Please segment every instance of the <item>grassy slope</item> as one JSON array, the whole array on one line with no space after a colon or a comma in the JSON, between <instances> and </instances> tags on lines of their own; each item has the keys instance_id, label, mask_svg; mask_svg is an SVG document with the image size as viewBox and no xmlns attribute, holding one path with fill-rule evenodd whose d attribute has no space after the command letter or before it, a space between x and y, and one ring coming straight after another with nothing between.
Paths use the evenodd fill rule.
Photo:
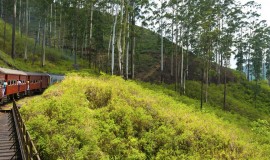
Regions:
<instances>
[{"instance_id":1,"label":"grassy slope","mask_svg":"<svg viewBox=\"0 0 270 160\"><path fill-rule=\"evenodd\" d=\"M105 159L109 158L124 159L150 159L154 158L159 159L226 159L266 159L270 153L269 136L270 138L269 125L265 120L253 121L236 113L224 112L218 108L206 104L203 111L198 110L199 102L184 96L179 96L173 91L157 85L152 85L145 83L130 81L125 81L119 77L97 76L92 76L71 74L62 83L52 86L41 96L23 102L24 106L21 111L33 138L34 138L44 159L55 159L59 158L64 159L68 157L70 159Z\"/></svg>"},{"instance_id":2,"label":"grassy slope","mask_svg":"<svg viewBox=\"0 0 270 160\"><path fill-rule=\"evenodd\" d=\"M17 31L16 34L16 59L14 60L10 57L11 49L11 36L12 30L10 25L8 23L7 25L6 40L6 44L4 48L4 41L3 37L4 25L3 21L0 18L0 35L1 33L0 40L0 66L2 67L15 68L27 71L37 71L41 72L60 73L62 74L67 72L68 71L73 70L73 58L70 54L64 53L62 54L59 50L51 48L46 48L46 65L43 67L41 67L41 62L42 50L41 46L38 45L35 54L32 53L34 49L34 39L30 38L26 38L23 34L22 37ZM24 46L26 39L28 42L28 59L26 62L23 60L24 50ZM79 58L78 63L80 64L81 68L86 68L87 64ZM34 64L31 63L34 58ZM6 64L8 63L9 65Z\"/></svg>"}]
</instances>

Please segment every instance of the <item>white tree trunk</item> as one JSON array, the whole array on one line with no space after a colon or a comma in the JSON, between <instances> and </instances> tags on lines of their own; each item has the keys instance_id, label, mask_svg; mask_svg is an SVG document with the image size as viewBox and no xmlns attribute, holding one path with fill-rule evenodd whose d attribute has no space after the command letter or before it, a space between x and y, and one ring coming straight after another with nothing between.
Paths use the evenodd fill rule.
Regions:
<instances>
[{"instance_id":1,"label":"white tree trunk","mask_svg":"<svg viewBox=\"0 0 270 160\"><path fill-rule=\"evenodd\" d=\"M163 23L162 18L160 18L160 22L161 36L161 83L163 80L163 60L164 62L163 57L163 50L164 52L163 45L163 30L162 26L163 28ZM161 6L163 4L163 0L161 0ZM162 14L162 9L160 9L160 14Z\"/></svg>"},{"instance_id":2,"label":"white tree trunk","mask_svg":"<svg viewBox=\"0 0 270 160\"><path fill-rule=\"evenodd\" d=\"M26 36L25 34L26 38L25 39L25 43L24 58L25 62L28 58L27 56L28 44L28 28L29 22L28 24L29 19L28 16L28 12L29 8L28 7L28 0L26 0L26 25L25 32Z\"/></svg>"},{"instance_id":3,"label":"white tree trunk","mask_svg":"<svg viewBox=\"0 0 270 160\"><path fill-rule=\"evenodd\" d=\"M90 14L90 23L89 38L89 56L88 54L89 58L89 68L91 65L91 55L92 41L92 36L93 24L92 26L93 22L92 24L93 20L93 13L94 7L93 3L91 3Z\"/></svg>"},{"instance_id":4,"label":"white tree trunk","mask_svg":"<svg viewBox=\"0 0 270 160\"><path fill-rule=\"evenodd\" d=\"M174 42L173 44L174 36L174 14L175 12L173 8L173 12L172 27L172 33L171 31L172 37L172 46L171 61L171 74L170 72L171 76L172 79L173 75L173 69L174 67L173 66L174 62L173 64L174 60L173 58L174 56L173 48L174 46Z\"/></svg>"},{"instance_id":5,"label":"white tree trunk","mask_svg":"<svg viewBox=\"0 0 270 160\"><path fill-rule=\"evenodd\" d=\"M110 55L112 40L112 31L111 33L108 46L107 60L107 65L106 70L106 72L108 68L110 63L109 64L110 60Z\"/></svg>"},{"instance_id":6,"label":"white tree trunk","mask_svg":"<svg viewBox=\"0 0 270 160\"><path fill-rule=\"evenodd\" d=\"M135 77L135 72L134 74L135 70L135 64L134 62L135 58L134 60L135 54L135 47L136 43L135 32L135 3L133 0L133 4L132 8L133 6L132 19L132 36L133 34L132 41L132 46L131 51L132 49L131 58L131 67L132 79L136 78Z\"/></svg>"},{"instance_id":7,"label":"white tree trunk","mask_svg":"<svg viewBox=\"0 0 270 160\"><path fill-rule=\"evenodd\" d=\"M132 54L133 60L131 66L132 64L132 79L136 78L135 77L135 61L134 63L135 57L134 59L135 55L135 51L136 43L136 38L137 37L133 36L132 45Z\"/></svg>"},{"instance_id":8,"label":"white tree trunk","mask_svg":"<svg viewBox=\"0 0 270 160\"><path fill-rule=\"evenodd\" d=\"M163 29L161 29L161 74L163 74L164 65L163 67L164 61L164 56L163 58L164 55L163 50L164 52L163 46L164 48L163 43Z\"/></svg>"},{"instance_id":9,"label":"white tree trunk","mask_svg":"<svg viewBox=\"0 0 270 160\"><path fill-rule=\"evenodd\" d=\"M40 32L41 24L41 20L40 18L38 27L37 40L37 41L40 46Z\"/></svg>"},{"instance_id":10,"label":"white tree trunk","mask_svg":"<svg viewBox=\"0 0 270 160\"><path fill-rule=\"evenodd\" d=\"M21 5L21 0L19 1L19 5L20 5L19 7L19 17L18 18L19 19L18 22L19 24L18 24L18 27L19 27L19 33L21 33L21 8L22 8L22 5ZM1 6L3 8L3 3ZM3 0L1 0L1 3ZM2 11L2 10L1 11ZM2 14L1 14L2 15ZM2 16L1 17L2 17Z\"/></svg>"},{"instance_id":11,"label":"white tree trunk","mask_svg":"<svg viewBox=\"0 0 270 160\"><path fill-rule=\"evenodd\" d=\"M184 70L184 56L183 41L183 37L181 37L181 68L180 75L181 73L180 78L180 86L181 84L180 88L181 86L181 92L183 88L183 82L184 76L183 78Z\"/></svg>"},{"instance_id":12,"label":"white tree trunk","mask_svg":"<svg viewBox=\"0 0 270 160\"><path fill-rule=\"evenodd\" d=\"M56 14L57 10L56 9L56 5L54 2L54 37L53 35L54 39L54 48L56 48L57 32L57 20L56 16L57 12Z\"/></svg>"},{"instance_id":13,"label":"white tree trunk","mask_svg":"<svg viewBox=\"0 0 270 160\"><path fill-rule=\"evenodd\" d=\"M126 79L130 78L128 77L129 69L129 37L130 39L129 35L130 37L129 23L129 15L128 13L127 18L128 19L127 22L128 22L127 25L127 36L126 51Z\"/></svg>"},{"instance_id":14,"label":"white tree trunk","mask_svg":"<svg viewBox=\"0 0 270 160\"><path fill-rule=\"evenodd\" d=\"M62 14L60 13L59 25L58 30L58 48L61 49L61 33L62 19Z\"/></svg>"},{"instance_id":15,"label":"white tree trunk","mask_svg":"<svg viewBox=\"0 0 270 160\"><path fill-rule=\"evenodd\" d=\"M118 58L119 72L121 76L122 74L121 75L122 71L122 63L121 65L122 59L122 51L123 53L122 49L121 40L122 42L122 37L123 21L123 14L124 6L123 2L124 4L123 0L121 2L121 11L120 15L121 13L120 20L120 26L117 42L118 54Z\"/></svg>"},{"instance_id":16,"label":"white tree trunk","mask_svg":"<svg viewBox=\"0 0 270 160\"><path fill-rule=\"evenodd\" d=\"M51 46L52 42L51 44L52 38L52 26L53 12L53 3L51 3L50 8L50 16L49 29L49 45L51 48L52 44Z\"/></svg>"},{"instance_id":17,"label":"white tree trunk","mask_svg":"<svg viewBox=\"0 0 270 160\"><path fill-rule=\"evenodd\" d=\"M65 32L66 24L64 22L64 26L62 38L62 55L64 53L65 39Z\"/></svg>"},{"instance_id":18,"label":"white tree trunk","mask_svg":"<svg viewBox=\"0 0 270 160\"><path fill-rule=\"evenodd\" d=\"M13 5L14 3L13 8L13 18L12 33L12 49L11 54L12 52L11 56L12 54L12 59L16 58L15 57L15 44L16 30L16 5L17 1L16 0L12 1L14 2Z\"/></svg>"},{"instance_id":19,"label":"white tree trunk","mask_svg":"<svg viewBox=\"0 0 270 160\"><path fill-rule=\"evenodd\" d=\"M111 74L114 75L114 57L115 43L115 36L116 32L115 34L116 30L117 18L118 7L116 10L115 17L115 19L113 27L112 43L112 55L111 59L112 57L111 70Z\"/></svg>"},{"instance_id":20,"label":"white tree trunk","mask_svg":"<svg viewBox=\"0 0 270 160\"><path fill-rule=\"evenodd\" d=\"M45 45L46 37L45 39L46 35L46 19L45 19L43 31L43 40L42 47L43 51L42 58L42 67L46 66L45 65Z\"/></svg>"}]
</instances>

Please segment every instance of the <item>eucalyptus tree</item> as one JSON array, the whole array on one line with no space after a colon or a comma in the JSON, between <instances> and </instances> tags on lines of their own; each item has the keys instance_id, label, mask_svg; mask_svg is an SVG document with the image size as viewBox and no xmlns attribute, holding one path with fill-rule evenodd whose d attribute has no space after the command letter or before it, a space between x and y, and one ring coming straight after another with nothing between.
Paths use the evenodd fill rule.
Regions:
<instances>
[{"instance_id":1,"label":"eucalyptus tree","mask_svg":"<svg viewBox=\"0 0 270 160\"><path fill-rule=\"evenodd\" d=\"M160 25L159 23L160 31L161 45L160 49L161 57L160 65L161 79L161 84L164 81L163 76L164 72L163 74L164 66L164 46L163 39L164 25L165 23L163 21L164 11L165 5L166 7L166 2L163 1L165 0L161 0L160 8L159 13L160 11L159 15L159 19Z\"/></svg>"},{"instance_id":2,"label":"eucalyptus tree","mask_svg":"<svg viewBox=\"0 0 270 160\"><path fill-rule=\"evenodd\" d=\"M251 54L252 55L251 60L252 64L253 64L255 80L257 81L262 78L261 77L262 69L262 65L264 58L265 49L269 47L270 46L267 46L268 34L266 26L265 21L262 21L255 26L255 30L253 31L253 35L250 41L252 51Z\"/></svg>"},{"instance_id":3,"label":"eucalyptus tree","mask_svg":"<svg viewBox=\"0 0 270 160\"><path fill-rule=\"evenodd\" d=\"M12 59L15 59L15 45L16 31L16 10L17 0L13 0L13 17L12 32L12 48L11 55Z\"/></svg>"},{"instance_id":4,"label":"eucalyptus tree","mask_svg":"<svg viewBox=\"0 0 270 160\"><path fill-rule=\"evenodd\" d=\"M144 22L147 20L146 15L148 15L150 13L151 7L154 3L149 2L152 0L130 0L131 11L130 15L131 15L130 35L131 43L130 47L131 49L130 64L131 62L131 78L134 79L135 77L135 59L136 37L136 33L135 28L137 19L138 20Z\"/></svg>"},{"instance_id":5,"label":"eucalyptus tree","mask_svg":"<svg viewBox=\"0 0 270 160\"><path fill-rule=\"evenodd\" d=\"M233 47L237 41L236 38L236 34L235 34L241 27L241 23L239 23L242 17L242 12L240 8L241 8L239 3L238 3L233 0L229 1L224 1L224 5L226 6L226 10L223 10L226 12L226 16L224 17L222 26L221 31L220 48L222 52L222 55L221 55L224 62L224 93L223 106L224 110L227 109L226 105L227 105L226 101L227 91L227 79L226 81L227 76L226 73L230 58L233 53Z\"/></svg>"},{"instance_id":6,"label":"eucalyptus tree","mask_svg":"<svg viewBox=\"0 0 270 160\"><path fill-rule=\"evenodd\" d=\"M270 86L270 48L269 48L266 50L266 54L265 65L267 71L266 72L266 77L268 81L268 85ZM270 36L270 29L268 31ZM268 45L269 46L270 46L270 40Z\"/></svg>"},{"instance_id":7,"label":"eucalyptus tree","mask_svg":"<svg viewBox=\"0 0 270 160\"><path fill-rule=\"evenodd\" d=\"M112 43L112 55L111 59L112 57L111 68L111 74L114 75L114 58L115 60L114 56L114 53L115 49L114 51L115 45L115 38L116 32L115 34L116 30L117 19L118 15L117 17L118 7L116 10L116 13L114 17L115 17L114 20L113 28Z\"/></svg>"},{"instance_id":8,"label":"eucalyptus tree","mask_svg":"<svg viewBox=\"0 0 270 160\"><path fill-rule=\"evenodd\" d=\"M26 20L25 35L26 39L25 37L25 42L24 46L25 44L24 48L25 46L24 55L24 60L26 61L28 58L27 54L28 48L28 41L27 37L28 39L28 35L29 27L28 29L29 23L29 5L28 0L26 0L25 15ZM20 4L21 4L21 0L20 0ZM20 5L20 9L21 11L21 7ZM18 20L20 21L20 19ZM20 24L20 22L18 23Z\"/></svg>"},{"instance_id":9,"label":"eucalyptus tree","mask_svg":"<svg viewBox=\"0 0 270 160\"><path fill-rule=\"evenodd\" d=\"M42 47L41 62L41 66L45 66L46 54L46 47L47 35L46 37L47 31L47 25L49 17L47 10L50 10L50 4L53 3L53 0L42 0L38 1L32 0L29 2L31 5L36 7L31 7L33 14L35 15L39 22L38 28L36 29L37 34L35 39L35 46L36 46L36 44L42 42ZM25 16L25 18L28 23L29 21L29 10L26 12L28 13L26 18ZM27 58L27 48L25 48L25 52L24 57L25 61ZM35 53L36 47L34 49L33 54L33 58ZM28 28L26 28L26 32L28 35ZM34 57L32 60L32 63L34 63ZM42 33L41 35L41 29L43 29ZM42 39L41 40L41 36L42 34ZM26 44L27 46L27 41ZM41 27L42 26L44 27Z\"/></svg>"},{"instance_id":10,"label":"eucalyptus tree","mask_svg":"<svg viewBox=\"0 0 270 160\"><path fill-rule=\"evenodd\" d=\"M124 28L126 21L125 23L124 11L126 6L125 4L125 0L121 0L120 3L120 27L118 33L117 43L118 53L118 61L119 73L122 77L123 73L122 67L123 63L122 61L123 59L123 54L125 49L123 48L122 43L123 41L125 44L125 26Z\"/></svg>"},{"instance_id":11,"label":"eucalyptus tree","mask_svg":"<svg viewBox=\"0 0 270 160\"><path fill-rule=\"evenodd\" d=\"M201 66L203 71L205 84L206 84L205 89L205 99L206 103L208 99L208 93L209 75L209 71L211 67L211 64L213 56L213 50L212 52L213 45L213 41L218 38L218 33L216 29L215 29L217 24L216 21L216 11L214 6L216 5L214 1L200 1L199 3L200 9L199 7L198 17L199 21L198 22L200 26L199 44L199 45L201 52L198 56L202 59L202 66Z\"/></svg>"},{"instance_id":12,"label":"eucalyptus tree","mask_svg":"<svg viewBox=\"0 0 270 160\"><path fill-rule=\"evenodd\" d=\"M251 66L251 47L250 40L253 36L253 31L255 30L256 26L255 26L257 21L258 21L260 15L257 12L257 10L261 8L260 4L259 4L254 1L250 1L248 2L242 6L245 17L244 15L243 19L244 23L244 27L242 27L243 35L244 39L243 44L243 50L244 48L243 54L247 72L246 71L247 77L247 79L250 80L250 78L251 72L250 74ZM240 58L241 60L241 55ZM238 55L237 56L238 58Z\"/></svg>"},{"instance_id":13,"label":"eucalyptus tree","mask_svg":"<svg viewBox=\"0 0 270 160\"><path fill-rule=\"evenodd\" d=\"M270 39L269 32L269 26L268 28L265 22L267 21L260 21L259 23L255 25L255 29L254 29L252 38L250 39L251 51L251 60L253 68L253 74L255 78L256 84L254 92L254 100L255 106L256 108L257 96L259 91L258 88L258 82L262 77L262 70L264 66L262 65L264 62L265 54L270 51L269 50Z\"/></svg>"},{"instance_id":14,"label":"eucalyptus tree","mask_svg":"<svg viewBox=\"0 0 270 160\"><path fill-rule=\"evenodd\" d=\"M209 78L209 74L213 62L216 56L216 61L219 66L217 71L220 71L222 66L222 61L227 62L224 64L229 64L229 59L231 52L232 54L231 48L233 44L234 33L237 29L236 23L239 12L238 6L234 0L216 1L196 1L191 0L188 4L188 11L190 19L187 23L188 25L188 30L187 34L189 44L190 48L195 55L201 60L200 65L201 71L201 108L204 100L206 103L208 99L208 84L210 83ZM217 76L220 77L220 75Z\"/></svg>"}]
</instances>

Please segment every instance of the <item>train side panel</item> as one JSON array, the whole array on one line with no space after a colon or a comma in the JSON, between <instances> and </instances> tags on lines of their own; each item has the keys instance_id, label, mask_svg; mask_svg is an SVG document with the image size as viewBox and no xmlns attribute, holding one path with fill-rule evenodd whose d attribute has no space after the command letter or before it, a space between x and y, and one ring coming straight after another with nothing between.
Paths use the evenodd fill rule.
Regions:
<instances>
[{"instance_id":1,"label":"train side panel","mask_svg":"<svg viewBox=\"0 0 270 160\"><path fill-rule=\"evenodd\" d=\"M19 75L17 75L7 74L6 77L7 84L6 91L6 95L8 95L18 93L19 88L17 84L17 80L19 80Z\"/></svg>"},{"instance_id":2,"label":"train side panel","mask_svg":"<svg viewBox=\"0 0 270 160\"><path fill-rule=\"evenodd\" d=\"M33 75L29 75L28 78L30 85L30 90L40 90L41 88L41 82L42 78L41 77L43 76Z\"/></svg>"},{"instance_id":3,"label":"train side panel","mask_svg":"<svg viewBox=\"0 0 270 160\"><path fill-rule=\"evenodd\" d=\"M47 76L42 76L42 89L43 89L47 88L49 83L49 78L50 80L49 76L45 75Z\"/></svg>"},{"instance_id":4,"label":"train side panel","mask_svg":"<svg viewBox=\"0 0 270 160\"><path fill-rule=\"evenodd\" d=\"M20 79L21 83L19 87L19 92L25 92L27 88L27 83L26 85L27 80L27 76L25 75L20 75Z\"/></svg>"}]
</instances>

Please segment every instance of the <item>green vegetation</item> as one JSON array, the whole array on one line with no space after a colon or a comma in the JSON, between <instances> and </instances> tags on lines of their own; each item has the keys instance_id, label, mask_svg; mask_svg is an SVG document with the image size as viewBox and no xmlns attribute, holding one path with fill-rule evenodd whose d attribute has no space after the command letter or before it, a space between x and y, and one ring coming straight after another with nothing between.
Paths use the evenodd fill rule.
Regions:
<instances>
[{"instance_id":1,"label":"green vegetation","mask_svg":"<svg viewBox=\"0 0 270 160\"><path fill-rule=\"evenodd\" d=\"M16 34L16 59L12 59L10 56L11 50L11 38L12 26L8 24L6 24L6 36L5 47L4 44L4 37L1 35L0 38L0 63L1 67L16 68L22 70L29 71L46 72L62 74L67 72L73 70L73 58L71 54L67 54L66 52L62 53L60 50L52 48L46 48L46 64L43 68L41 65L42 49L40 45L37 45L36 51L37 52L33 54L34 50L34 39L32 38L27 38L23 35L21 36L17 31ZM23 60L24 48L24 41L27 40L29 45L28 49L29 53L29 60L25 61ZM79 63L82 68L86 68L87 64L88 63L84 61L80 59L79 58ZM0 21L0 26L1 34L4 30L4 23L1 18Z\"/></svg>"},{"instance_id":2,"label":"green vegetation","mask_svg":"<svg viewBox=\"0 0 270 160\"><path fill-rule=\"evenodd\" d=\"M115 73L123 77L134 71L130 68L125 72L121 72L119 65L128 66L135 66L135 77L154 82L160 81L161 72L161 66L164 66L162 77L166 83L177 83L177 90L187 95L181 96L173 90L175 86L169 85L152 85L148 83L132 81L126 81L119 77L91 74L84 72L69 74L63 82L50 87L40 96L23 100L18 103L24 103L21 111L32 136L43 159L198 159L268 159L270 152L270 130L269 105L270 89L264 82L260 82L260 70L262 61L265 57L269 68L269 49L265 55L261 54L269 45L269 27L265 27L263 22L249 23L250 19L257 17L254 10L248 13L242 12L239 8L248 7L255 8L256 4L252 2L243 5L234 3L235 1L190 1L180 4L175 1L166 1L161 6L147 1L134 1L129 4L122 0L120 4L106 0L98 1L50 1L46 0L32 2L29 9L25 3L20 8L24 11L31 11L30 36L35 37L35 32L40 31L40 37L46 37L46 65L41 67L42 48L40 43L34 52L35 40L16 33L16 54L15 59L10 59L11 47L11 26L7 23L5 45L3 36L4 24L0 19L0 67L16 68L22 70L55 73L67 73L79 65L79 69L87 69L89 64L104 71L110 71L112 59L115 60ZM238 63L238 70L242 71L244 66L248 65L252 62L256 76L256 82L247 82L241 73L226 69L235 42L238 46L236 52ZM203 95L208 101L200 111L200 82L187 79L200 80L209 86L205 86ZM156 32L164 31L163 40L159 34L135 25L139 19L149 28L159 26ZM227 79L226 106L223 111L223 79L225 75ZM112 34L117 38L110 44L115 44L115 58L108 49ZM12 1L4 1L6 15L12 9ZM25 41L28 41L28 59L24 61ZM17 20L21 25L16 27L25 33L25 22ZM75 62L75 54L68 50L76 48L78 62ZM130 49L129 55L130 59L126 60L126 48ZM121 8L117 15L112 15L116 8ZM257 27L252 37L249 29ZM170 10L174 12L163 14L162 10ZM171 39L173 39L179 44L172 46ZM53 13L44 15L50 8ZM249 45L253 46L252 50L247 51ZM220 21L225 24L220 29ZM159 52L164 46L164 54ZM249 57L245 63L243 57ZM52 29L45 28L52 24ZM5 17L7 22L11 17ZM163 55L165 60L160 61ZM245 19L242 15L248 15ZM241 34L235 37L235 33Z\"/></svg>"},{"instance_id":3,"label":"green vegetation","mask_svg":"<svg viewBox=\"0 0 270 160\"><path fill-rule=\"evenodd\" d=\"M270 129L269 122L265 114L260 115L264 110L256 110L256 116L251 117L247 116L255 111L250 108L251 104L248 101L240 106L240 101L233 100L249 98L239 94L237 98L232 93L228 93L228 99L232 99L230 110L234 107L239 105L240 111L225 112L210 103L205 105L202 111L199 110L199 101L184 96L180 96L175 92L162 86L132 81L126 81L119 77L111 77L104 75L98 76L82 73L80 74L70 74L64 81L49 88L40 96L24 102L21 112L41 155L43 159L158 159L267 159L270 153ZM222 90L211 86L209 90L221 95ZM228 87L231 92L241 84L233 86L229 84ZM262 93L269 94L269 88L262 91L259 97L263 98ZM195 91L197 82L189 82ZM260 99L261 103L267 105L267 102ZM249 112L241 112L245 109L250 109ZM265 110L268 107L261 106ZM198 94L194 93L194 98Z\"/></svg>"}]
</instances>

